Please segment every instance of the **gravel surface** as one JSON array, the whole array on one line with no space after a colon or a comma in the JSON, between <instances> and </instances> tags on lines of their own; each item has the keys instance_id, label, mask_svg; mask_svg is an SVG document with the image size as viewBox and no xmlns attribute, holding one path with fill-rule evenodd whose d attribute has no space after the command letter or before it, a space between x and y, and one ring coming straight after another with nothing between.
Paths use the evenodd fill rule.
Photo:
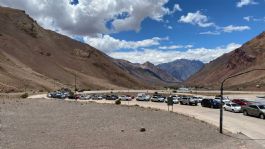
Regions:
<instances>
[{"instance_id":1,"label":"gravel surface","mask_svg":"<svg viewBox=\"0 0 265 149\"><path fill-rule=\"evenodd\" d=\"M228 135L220 135L216 127L195 119L174 113L134 106L130 107L126 106L106 104L70 102L60 100L38 99L0 99L0 149L78 149L101 148L105 149L114 148L125 148L150 149L160 149L204 148L202 149L211 148L247 148L256 149L263 148L243 135L226 133Z\"/></svg>"}]
</instances>

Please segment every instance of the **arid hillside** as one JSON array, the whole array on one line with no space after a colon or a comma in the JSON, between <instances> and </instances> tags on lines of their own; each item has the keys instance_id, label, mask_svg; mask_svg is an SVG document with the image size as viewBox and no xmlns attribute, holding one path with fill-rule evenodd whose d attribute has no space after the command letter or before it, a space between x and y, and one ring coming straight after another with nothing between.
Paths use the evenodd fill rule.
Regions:
<instances>
[{"instance_id":1,"label":"arid hillside","mask_svg":"<svg viewBox=\"0 0 265 149\"><path fill-rule=\"evenodd\" d=\"M74 88L75 78L76 75L77 87L87 89L110 89L133 88L147 88L151 86L143 84L139 79L132 76L127 73L115 64L113 59L96 49L86 44L81 43L70 38L42 28L23 11L7 8L0 7L0 91L10 91L35 90L48 90L57 89L64 86Z\"/></svg>"},{"instance_id":2,"label":"arid hillside","mask_svg":"<svg viewBox=\"0 0 265 149\"><path fill-rule=\"evenodd\" d=\"M190 85L195 85L207 87L212 88L216 88L220 87L220 82L227 77L231 75L253 69L257 68L261 69L265 69L265 31L253 39L246 43L241 47L216 59L205 65L203 69L191 77L186 83ZM228 88L238 90L265 90L265 71L255 71L230 80L226 82L225 86Z\"/></svg>"}]
</instances>

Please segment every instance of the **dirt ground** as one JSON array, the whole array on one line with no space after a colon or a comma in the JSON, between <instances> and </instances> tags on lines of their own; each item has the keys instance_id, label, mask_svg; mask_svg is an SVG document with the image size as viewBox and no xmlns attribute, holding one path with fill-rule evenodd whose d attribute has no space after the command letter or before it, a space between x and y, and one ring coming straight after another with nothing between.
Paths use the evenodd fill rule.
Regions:
<instances>
[{"instance_id":1,"label":"dirt ground","mask_svg":"<svg viewBox=\"0 0 265 149\"><path fill-rule=\"evenodd\" d=\"M90 102L86 103L72 102L59 100L39 99L0 99L0 149L81 149L99 148L102 149L116 148L159 149L170 149L201 148L205 149L210 148L218 149L229 148L247 148L255 149L263 148L243 135L226 133L226 135L219 134L217 128L213 126L195 119L174 113L145 108L134 106L130 107L126 106L106 104L99 104ZM139 130L144 127L146 131L142 132Z\"/></svg>"}]
</instances>

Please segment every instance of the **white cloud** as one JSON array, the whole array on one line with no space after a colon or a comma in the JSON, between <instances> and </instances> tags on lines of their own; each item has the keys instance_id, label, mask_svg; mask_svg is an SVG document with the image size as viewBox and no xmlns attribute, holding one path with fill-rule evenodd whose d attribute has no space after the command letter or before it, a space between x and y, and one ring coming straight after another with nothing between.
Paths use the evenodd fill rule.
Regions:
<instances>
[{"instance_id":1,"label":"white cloud","mask_svg":"<svg viewBox=\"0 0 265 149\"><path fill-rule=\"evenodd\" d=\"M238 26L228 25L230 26L223 27L223 31L226 32L231 33L229 32L239 31L243 31L252 29L248 26Z\"/></svg>"},{"instance_id":2,"label":"white cloud","mask_svg":"<svg viewBox=\"0 0 265 149\"><path fill-rule=\"evenodd\" d=\"M222 34L218 31L205 31L207 32L202 32L198 34L205 35L218 35Z\"/></svg>"},{"instance_id":3,"label":"white cloud","mask_svg":"<svg viewBox=\"0 0 265 149\"><path fill-rule=\"evenodd\" d=\"M139 63L143 63L147 61L149 61L155 64L165 63L168 62L173 61L177 59L181 59L183 58L193 60L200 60L206 63L222 55L238 48L242 45L239 44L231 43L227 45L211 49L203 48L199 48L189 49L186 51L166 51L154 49L145 49L142 51L136 51L138 50L127 52L113 52L109 54L111 56L115 58L128 60L132 62Z\"/></svg>"},{"instance_id":4,"label":"white cloud","mask_svg":"<svg viewBox=\"0 0 265 149\"><path fill-rule=\"evenodd\" d=\"M160 45L160 41L167 40L169 39L167 38L162 38L156 37L139 41L128 41L116 39L108 35L100 35L97 37L87 37L89 36L84 37L84 42L104 52L108 53L112 52L116 50L123 49L134 49L143 48Z\"/></svg>"},{"instance_id":5,"label":"white cloud","mask_svg":"<svg viewBox=\"0 0 265 149\"><path fill-rule=\"evenodd\" d=\"M200 26L201 27L208 27L215 26L215 24L211 22L209 22L208 18L205 14L204 16L200 11L198 11L194 13L189 12L191 13L189 13L185 16L181 16L181 17L178 21L182 23L187 23Z\"/></svg>"},{"instance_id":6,"label":"white cloud","mask_svg":"<svg viewBox=\"0 0 265 149\"><path fill-rule=\"evenodd\" d=\"M176 4L172 11L164 6L169 0L130 0L132 1L124 0L79 0L79 4L75 5L70 5L70 0L22 0L1 0L0 5L5 6L26 10L27 13L35 19L43 26L49 29L55 29L60 30L69 34L86 35L94 35L98 33L105 33L125 31L131 30L138 31L141 29L141 23L145 18L149 18L153 20L159 21L163 20L163 16L170 14L175 11L182 9ZM109 29L105 24L110 21L113 28ZM127 14L127 16L123 18L118 17L123 14Z\"/></svg>"},{"instance_id":7,"label":"white cloud","mask_svg":"<svg viewBox=\"0 0 265 149\"><path fill-rule=\"evenodd\" d=\"M241 0L237 3L237 7L241 8L241 7L249 5L254 5L259 4L253 0Z\"/></svg>"},{"instance_id":8,"label":"white cloud","mask_svg":"<svg viewBox=\"0 0 265 149\"><path fill-rule=\"evenodd\" d=\"M182 11L182 9L179 4L175 4L173 8L173 12L172 10L173 13L177 11Z\"/></svg>"},{"instance_id":9,"label":"white cloud","mask_svg":"<svg viewBox=\"0 0 265 149\"><path fill-rule=\"evenodd\" d=\"M243 17L243 19L249 22L250 21L253 19L253 16L245 16L247 17Z\"/></svg>"},{"instance_id":10,"label":"white cloud","mask_svg":"<svg viewBox=\"0 0 265 149\"><path fill-rule=\"evenodd\" d=\"M165 50L169 50L180 49L184 48L188 49L186 48L191 48L194 46L192 45L172 45L170 46L162 46L158 47L158 49Z\"/></svg>"},{"instance_id":11,"label":"white cloud","mask_svg":"<svg viewBox=\"0 0 265 149\"><path fill-rule=\"evenodd\" d=\"M265 21L265 17L261 18L256 18L252 16L247 16L242 18L244 19L244 20L249 22L252 21L257 22L261 21Z\"/></svg>"},{"instance_id":12,"label":"white cloud","mask_svg":"<svg viewBox=\"0 0 265 149\"><path fill-rule=\"evenodd\" d=\"M167 26L168 29L172 30L174 28L171 26Z\"/></svg>"}]
</instances>

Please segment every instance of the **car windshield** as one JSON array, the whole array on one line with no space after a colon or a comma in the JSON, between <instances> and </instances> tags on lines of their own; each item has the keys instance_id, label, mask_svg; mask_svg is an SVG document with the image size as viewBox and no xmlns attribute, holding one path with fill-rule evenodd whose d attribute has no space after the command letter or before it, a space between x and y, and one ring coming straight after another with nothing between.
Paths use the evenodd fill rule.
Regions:
<instances>
[{"instance_id":1,"label":"car windshield","mask_svg":"<svg viewBox=\"0 0 265 149\"><path fill-rule=\"evenodd\" d=\"M260 107L258 108L264 110L265 109L265 105L261 105L257 106Z\"/></svg>"}]
</instances>

